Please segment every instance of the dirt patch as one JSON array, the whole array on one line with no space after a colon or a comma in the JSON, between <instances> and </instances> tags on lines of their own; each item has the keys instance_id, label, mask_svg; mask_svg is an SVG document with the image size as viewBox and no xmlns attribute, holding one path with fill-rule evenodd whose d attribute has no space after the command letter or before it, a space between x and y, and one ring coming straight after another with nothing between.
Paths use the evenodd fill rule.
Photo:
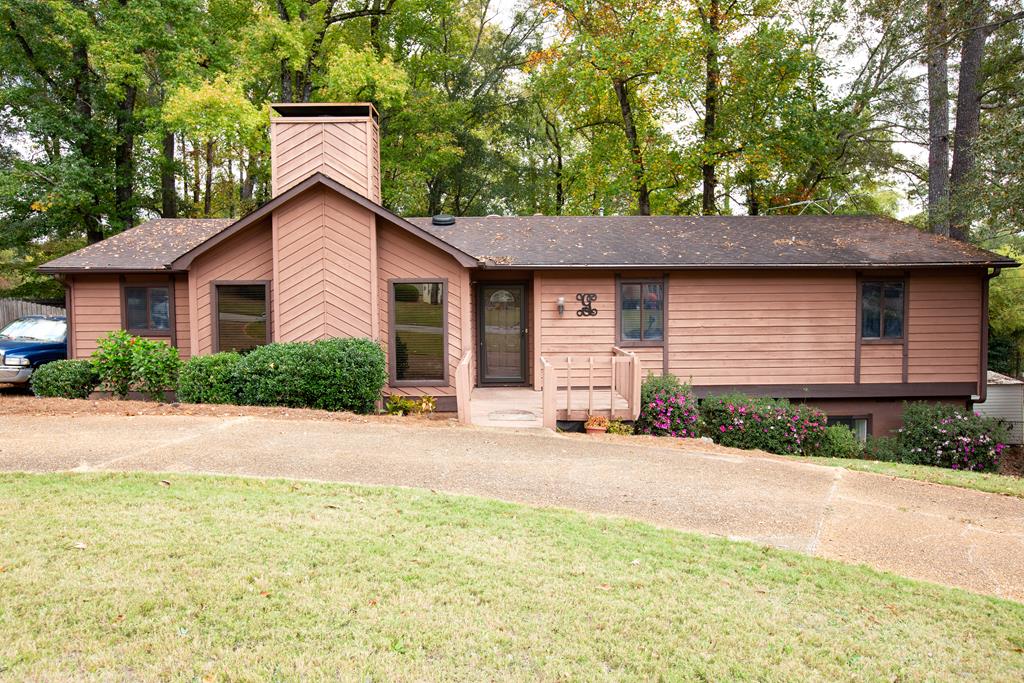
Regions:
<instances>
[{"instance_id":1,"label":"dirt patch","mask_svg":"<svg viewBox=\"0 0 1024 683\"><path fill-rule=\"evenodd\" d=\"M1024 446L1013 446L1003 451L1000 459L998 472L1001 474L1024 477Z\"/></svg>"},{"instance_id":2,"label":"dirt patch","mask_svg":"<svg viewBox=\"0 0 1024 683\"><path fill-rule=\"evenodd\" d=\"M0 414L7 416L61 416L96 415L155 416L166 415L220 417L254 416L272 419L395 424L415 424L425 426L449 426L458 421L450 414L434 414L422 416L358 415L353 413L306 409L224 405L171 403L108 399L87 400L48 398L6 393L0 395Z\"/></svg>"}]
</instances>

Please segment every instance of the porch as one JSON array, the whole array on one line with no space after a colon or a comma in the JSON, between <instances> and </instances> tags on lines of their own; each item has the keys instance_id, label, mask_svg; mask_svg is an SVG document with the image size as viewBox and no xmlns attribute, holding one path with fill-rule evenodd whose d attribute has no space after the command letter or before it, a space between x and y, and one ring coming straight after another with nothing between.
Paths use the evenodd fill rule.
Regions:
<instances>
[{"instance_id":1,"label":"porch","mask_svg":"<svg viewBox=\"0 0 1024 683\"><path fill-rule=\"evenodd\" d=\"M614 346L607 356L561 356L550 359L539 357L543 384L540 390L529 387L474 387L471 376L472 355L467 353L457 368L456 383L459 420L464 423L482 426L521 428L555 428L558 421L584 421L590 416L603 416L610 419L635 420L640 409L641 364L635 354Z\"/></svg>"}]
</instances>

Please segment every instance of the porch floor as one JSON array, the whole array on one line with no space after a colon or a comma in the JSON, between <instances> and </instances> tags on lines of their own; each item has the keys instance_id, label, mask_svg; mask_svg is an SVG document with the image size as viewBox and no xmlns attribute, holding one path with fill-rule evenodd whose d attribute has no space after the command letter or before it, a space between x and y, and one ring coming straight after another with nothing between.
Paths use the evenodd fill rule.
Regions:
<instances>
[{"instance_id":1,"label":"porch floor","mask_svg":"<svg viewBox=\"0 0 1024 683\"><path fill-rule=\"evenodd\" d=\"M526 429L543 427L543 392L529 387L477 387L472 390L470 404L470 420L473 425L482 426ZM585 420L588 414L613 416L609 408L609 388L594 389L593 411L590 410L590 402L587 387L572 389L572 413L566 410L567 395L564 388L557 393L558 419ZM615 418L628 419L628 401L617 393L614 400Z\"/></svg>"}]
</instances>

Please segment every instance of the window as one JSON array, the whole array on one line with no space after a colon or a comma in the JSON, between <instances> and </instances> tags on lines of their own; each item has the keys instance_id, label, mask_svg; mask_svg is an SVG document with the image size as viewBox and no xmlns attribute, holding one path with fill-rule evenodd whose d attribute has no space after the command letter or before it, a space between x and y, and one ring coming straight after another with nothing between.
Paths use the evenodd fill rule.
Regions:
<instances>
[{"instance_id":1,"label":"window","mask_svg":"<svg viewBox=\"0 0 1024 683\"><path fill-rule=\"evenodd\" d=\"M868 418L863 417L841 416L828 416L827 421L829 425L839 424L847 426L855 435L859 441L865 442L868 435Z\"/></svg>"},{"instance_id":2,"label":"window","mask_svg":"<svg viewBox=\"0 0 1024 683\"><path fill-rule=\"evenodd\" d=\"M619 341L641 343L647 342L658 343L664 341L664 281L621 281L619 287Z\"/></svg>"},{"instance_id":3,"label":"window","mask_svg":"<svg viewBox=\"0 0 1024 683\"><path fill-rule=\"evenodd\" d=\"M268 316L268 282L252 282L248 283L214 283L216 319L214 351L246 351L270 342L270 332Z\"/></svg>"},{"instance_id":4,"label":"window","mask_svg":"<svg viewBox=\"0 0 1024 683\"><path fill-rule=\"evenodd\" d=\"M902 340L904 335L904 302L905 294L903 281L867 281L861 283L861 337L865 339Z\"/></svg>"},{"instance_id":5,"label":"window","mask_svg":"<svg viewBox=\"0 0 1024 683\"><path fill-rule=\"evenodd\" d=\"M125 286L124 291L124 321L125 329L131 332L149 335L161 335L170 333L170 288L166 286Z\"/></svg>"},{"instance_id":6,"label":"window","mask_svg":"<svg viewBox=\"0 0 1024 683\"><path fill-rule=\"evenodd\" d=\"M392 383L427 384L446 384L448 368L446 348L447 324L445 282L418 282L396 281L391 283L391 328L392 342L389 347Z\"/></svg>"}]
</instances>

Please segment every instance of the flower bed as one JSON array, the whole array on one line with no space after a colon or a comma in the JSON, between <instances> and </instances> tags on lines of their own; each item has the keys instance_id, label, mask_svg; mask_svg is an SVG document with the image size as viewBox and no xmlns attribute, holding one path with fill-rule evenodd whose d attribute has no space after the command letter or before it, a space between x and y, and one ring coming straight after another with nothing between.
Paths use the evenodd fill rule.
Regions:
<instances>
[{"instance_id":1,"label":"flower bed","mask_svg":"<svg viewBox=\"0 0 1024 683\"><path fill-rule=\"evenodd\" d=\"M820 450L824 437L828 419L822 411L805 405L794 405L783 399L754 398L738 394L704 398L700 406L700 412L704 433L721 445L746 449L758 449L777 454L814 454Z\"/></svg>"}]
</instances>

